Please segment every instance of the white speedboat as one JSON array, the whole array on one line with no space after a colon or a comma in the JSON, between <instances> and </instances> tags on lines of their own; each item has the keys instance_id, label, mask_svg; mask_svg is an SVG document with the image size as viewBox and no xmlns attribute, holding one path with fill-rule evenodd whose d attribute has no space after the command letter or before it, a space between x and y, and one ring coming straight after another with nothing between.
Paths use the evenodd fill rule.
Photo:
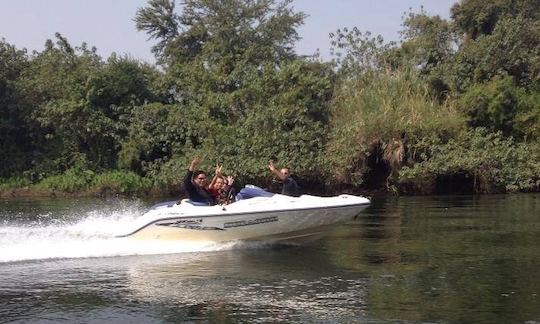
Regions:
<instances>
[{"instance_id":1,"label":"white speedboat","mask_svg":"<svg viewBox=\"0 0 540 324\"><path fill-rule=\"evenodd\" d=\"M319 234L332 225L353 219L360 211L368 206L370 202L367 198L345 194L332 197L323 197L308 195L294 197L264 192L266 197L259 196L247 199L242 199L228 205L202 206L196 205L185 199L178 203L174 202L158 204L136 221L140 222L132 232L121 236L139 239L179 240L211 241L216 242L243 240L284 241L300 241Z\"/></svg>"}]
</instances>

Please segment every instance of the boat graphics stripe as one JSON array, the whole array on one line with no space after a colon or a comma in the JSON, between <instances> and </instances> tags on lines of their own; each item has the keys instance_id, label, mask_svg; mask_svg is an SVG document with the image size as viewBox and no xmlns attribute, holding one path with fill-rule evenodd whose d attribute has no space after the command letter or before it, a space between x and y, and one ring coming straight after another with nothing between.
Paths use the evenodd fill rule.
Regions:
<instances>
[{"instance_id":1,"label":"boat graphics stripe","mask_svg":"<svg viewBox=\"0 0 540 324\"><path fill-rule=\"evenodd\" d=\"M278 217L276 216L272 216L270 217L259 218L257 219L244 220L229 222L224 223L224 228L229 228L246 226L259 224L264 223L274 222L278 221Z\"/></svg>"}]
</instances>

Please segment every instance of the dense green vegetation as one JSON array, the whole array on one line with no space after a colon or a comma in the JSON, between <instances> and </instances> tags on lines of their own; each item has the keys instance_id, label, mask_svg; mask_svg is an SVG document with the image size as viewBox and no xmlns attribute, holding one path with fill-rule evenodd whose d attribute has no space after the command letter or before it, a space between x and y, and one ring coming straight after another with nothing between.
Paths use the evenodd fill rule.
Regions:
<instances>
[{"instance_id":1,"label":"dense green vegetation","mask_svg":"<svg viewBox=\"0 0 540 324\"><path fill-rule=\"evenodd\" d=\"M271 183L266 161L276 159L278 165L290 165L306 191L381 191L419 193L539 191L540 187L540 7L535 0L460 1L452 7L450 20L411 11L403 20L402 43L390 43L354 28L339 29L330 36L335 60L326 63L317 57L300 57L293 50L305 14L294 12L290 1L266 0L185 0L179 8L173 0L152 0L135 15L136 28L155 39L156 66L116 55L104 59L85 44L73 47L60 33L39 52L31 53L0 40L0 191L4 194L112 193L135 194L178 194L182 177L194 154L205 156L203 168L210 170L215 163L223 163L226 173L236 175L238 184L254 183L265 187Z\"/></svg>"}]
</instances>

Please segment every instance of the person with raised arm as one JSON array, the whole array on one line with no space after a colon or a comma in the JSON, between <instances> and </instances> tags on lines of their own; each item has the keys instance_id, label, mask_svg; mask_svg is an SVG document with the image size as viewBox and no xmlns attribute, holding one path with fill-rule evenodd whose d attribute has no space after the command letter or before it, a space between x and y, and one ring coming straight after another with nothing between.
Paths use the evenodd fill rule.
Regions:
<instances>
[{"instance_id":1,"label":"person with raised arm","mask_svg":"<svg viewBox=\"0 0 540 324\"><path fill-rule=\"evenodd\" d=\"M272 160L270 160L268 166L271 172L272 172L279 178L283 185L281 194L295 197L299 197L301 195L300 188L297 183L290 175L290 170L288 167L284 167L279 170L275 168Z\"/></svg>"},{"instance_id":2,"label":"person with raised arm","mask_svg":"<svg viewBox=\"0 0 540 324\"><path fill-rule=\"evenodd\" d=\"M195 203L199 204L214 205L215 201L207 189L207 178L205 172L197 169L197 168L201 161L200 157L196 156L192 161L185 176L183 180L184 188L188 194L189 200Z\"/></svg>"},{"instance_id":3,"label":"person with raised arm","mask_svg":"<svg viewBox=\"0 0 540 324\"><path fill-rule=\"evenodd\" d=\"M215 169L215 173L213 178L208 188L208 190L211 195L216 202L221 205L225 205L231 203L234 199L234 189L232 186L234 179L232 176L225 177L222 173L222 165L217 165Z\"/></svg>"}]
</instances>

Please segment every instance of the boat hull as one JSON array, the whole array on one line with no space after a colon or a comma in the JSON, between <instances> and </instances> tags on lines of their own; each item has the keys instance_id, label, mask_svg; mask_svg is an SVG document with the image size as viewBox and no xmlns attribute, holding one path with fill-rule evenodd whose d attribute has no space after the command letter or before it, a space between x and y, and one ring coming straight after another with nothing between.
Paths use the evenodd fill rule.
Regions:
<instances>
[{"instance_id":1,"label":"boat hull","mask_svg":"<svg viewBox=\"0 0 540 324\"><path fill-rule=\"evenodd\" d=\"M332 225L348 221L352 219L368 206L369 202L367 199L355 201L348 199L347 203L336 204L323 198L317 204L313 198L311 203L301 207L285 209L272 207L257 211L246 211L245 209L226 206L198 207L179 212L167 207L159 209L153 213L164 217L156 218L131 233L123 236L137 239L152 240L178 240L219 242L241 240L288 241L302 241L321 234ZM284 206L283 201L275 198L268 198L269 202L278 201L275 205ZM290 198L289 207L293 202L298 202L298 198ZM269 203L263 200L263 206ZM200 214L194 214L194 210Z\"/></svg>"}]
</instances>

